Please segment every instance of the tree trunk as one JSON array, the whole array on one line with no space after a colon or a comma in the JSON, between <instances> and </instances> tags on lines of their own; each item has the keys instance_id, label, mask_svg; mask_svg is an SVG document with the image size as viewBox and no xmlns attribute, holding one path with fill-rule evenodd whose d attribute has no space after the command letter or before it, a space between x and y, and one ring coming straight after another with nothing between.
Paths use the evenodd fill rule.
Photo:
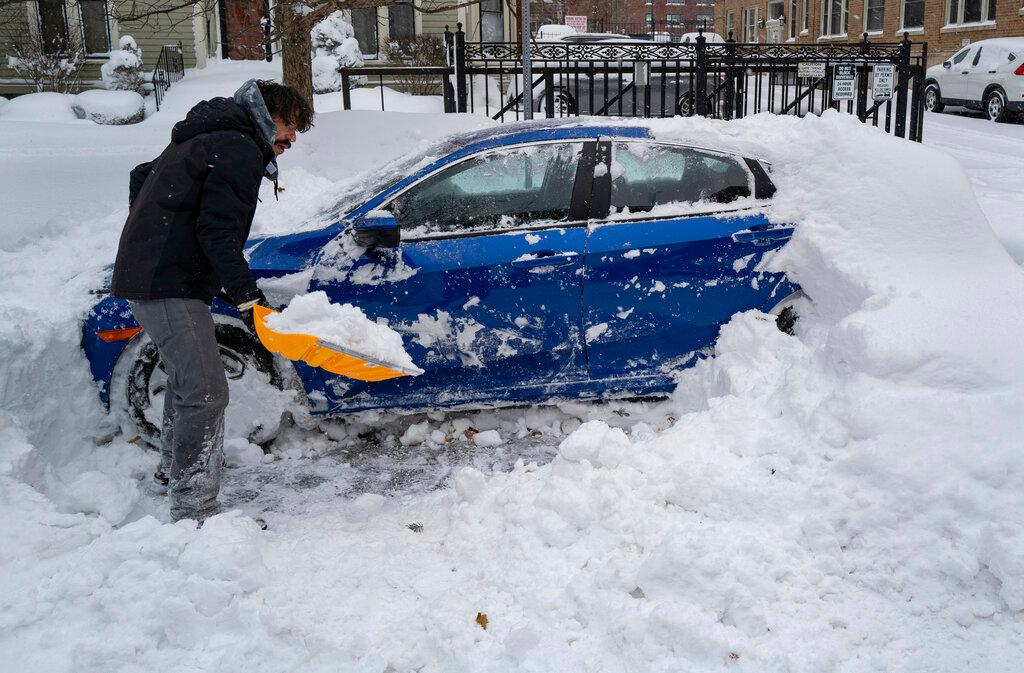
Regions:
<instances>
[{"instance_id":1,"label":"tree trunk","mask_svg":"<svg viewBox=\"0 0 1024 673\"><path fill-rule=\"evenodd\" d=\"M310 26L305 16L297 16L291 11L293 4L279 2L275 8L278 32L281 38L282 52L283 83L296 89L313 104L313 94L311 63L311 51Z\"/></svg>"}]
</instances>

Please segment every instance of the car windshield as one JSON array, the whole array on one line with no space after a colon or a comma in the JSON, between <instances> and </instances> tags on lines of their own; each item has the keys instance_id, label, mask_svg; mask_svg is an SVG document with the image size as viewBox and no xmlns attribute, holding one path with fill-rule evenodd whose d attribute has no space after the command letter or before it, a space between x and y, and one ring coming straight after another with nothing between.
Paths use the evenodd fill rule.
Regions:
<instances>
[{"instance_id":1,"label":"car windshield","mask_svg":"<svg viewBox=\"0 0 1024 673\"><path fill-rule=\"evenodd\" d=\"M455 139L445 139L423 150L403 156L370 173L358 177L349 183L350 187L341 193L328 213L335 219L339 219L369 199L394 185L404 178L463 146L463 144Z\"/></svg>"}]
</instances>

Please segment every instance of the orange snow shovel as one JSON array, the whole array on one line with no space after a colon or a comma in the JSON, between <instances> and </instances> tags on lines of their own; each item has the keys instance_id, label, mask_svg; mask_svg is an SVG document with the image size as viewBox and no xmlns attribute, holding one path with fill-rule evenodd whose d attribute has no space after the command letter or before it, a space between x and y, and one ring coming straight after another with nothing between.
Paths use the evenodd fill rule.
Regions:
<instances>
[{"instance_id":1,"label":"orange snow shovel","mask_svg":"<svg viewBox=\"0 0 1024 673\"><path fill-rule=\"evenodd\" d=\"M421 373L401 366L383 362L373 358L350 350L312 335L276 332L265 325L265 320L268 315L277 312L258 304L253 307L253 314L256 331L260 340L269 351L280 354L292 361L301 360L311 365L352 379L375 382L404 376L415 375Z\"/></svg>"}]
</instances>

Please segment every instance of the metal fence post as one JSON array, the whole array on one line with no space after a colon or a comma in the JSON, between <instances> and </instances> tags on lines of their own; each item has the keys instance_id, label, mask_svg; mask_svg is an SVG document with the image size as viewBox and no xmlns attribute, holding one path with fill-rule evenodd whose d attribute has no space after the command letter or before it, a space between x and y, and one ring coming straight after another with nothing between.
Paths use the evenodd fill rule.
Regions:
<instances>
[{"instance_id":1,"label":"metal fence post","mask_svg":"<svg viewBox=\"0 0 1024 673\"><path fill-rule=\"evenodd\" d=\"M928 45L924 42L919 62L915 69L913 78L914 82L910 130L910 140L917 142L922 142L923 136L924 106L924 78L928 60Z\"/></svg>"},{"instance_id":2,"label":"metal fence post","mask_svg":"<svg viewBox=\"0 0 1024 673\"><path fill-rule=\"evenodd\" d=\"M862 57L860 66L857 96L857 114L858 118L861 122L865 122L867 117L868 73L867 57L870 51L870 47L867 32L864 32L860 50Z\"/></svg>"},{"instance_id":3,"label":"metal fence post","mask_svg":"<svg viewBox=\"0 0 1024 673\"><path fill-rule=\"evenodd\" d=\"M467 112L467 97L466 64L465 37L462 22L456 24L457 30L454 37L455 57L455 66L457 109L458 112Z\"/></svg>"},{"instance_id":4,"label":"metal fence post","mask_svg":"<svg viewBox=\"0 0 1024 673\"><path fill-rule=\"evenodd\" d=\"M445 55L445 64L449 69L442 78L442 90L445 113L452 113L456 112L456 101L454 88L452 82L452 67L454 63L454 34L449 30L449 26L445 25L444 35Z\"/></svg>"},{"instance_id":5,"label":"metal fence post","mask_svg":"<svg viewBox=\"0 0 1024 673\"><path fill-rule=\"evenodd\" d=\"M351 110L350 85L351 85L350 76L346 70L342 69L341 73L342 81L342 87L343 109L346 110Z\"/></svg>"},{"instance_id":6,"label":"metal fence post","mask_svg":"<svg viewBox=\"0 0 1024 673\"><path fill-rule=\"evenodd\" d=\"M549 70L545 70L543 74L544 87L545 113L546 118L554 118L554 96L555 94L553 73Z\"/></svg>"},{"instance_id":7,"label":"metal fence post","mask_svg":"<svg viewBox=\"0 0 1024 673\"><path fill-rule=\"evenodd\" d=\"M897 79L896 104L896 118L894 131L896 136L902 138L906 137L906 116L909 80L909 65L911 45L908 32L904 32L903 39L900 44L900 50Z\"/></svg>"},{"instance_id":8,"label":"metal fence post","mask_svg":"<svg viewBox=\"0 0 1024 673\"><path fill-rule=\"evenodd\" d=\"M699 116L707 116L707 68L706 39L703 34L703 28L700 28L696 42L695 63L695 76L697 80L695 84L695 113Z\"/></svg>"},{"instance_id":9,"label":"metal fence post","mask_svg":"<svg viewBox=\"0 0 1024 673\"><path fill-rule=\"evenodd\" d=\"M737 103L734 66L736 48L732 30L729 31L726 46L726 70L725 93L725 105L722 114L723 118L727 120L733 119L736 113Z\"/></svg>"}]
</instances>

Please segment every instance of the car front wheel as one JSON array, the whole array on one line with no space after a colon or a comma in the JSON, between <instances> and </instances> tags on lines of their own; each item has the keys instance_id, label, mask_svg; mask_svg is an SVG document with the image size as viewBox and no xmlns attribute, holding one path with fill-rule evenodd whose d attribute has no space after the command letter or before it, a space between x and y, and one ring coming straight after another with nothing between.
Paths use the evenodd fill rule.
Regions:
<instances>
[{"instance_id":1,"label":"car front wheel","mask_svg":"<svg viewBox=\"0 0 1024 673\"><path fill-rule=\"evenodd\" d=\"M1008 116L1005 97L1000 90L994 90L988 94L985 103L985 109L988 119L994 122L1002 122L1006 121Z\"/></svg>"},{"instance_id":2,"label":"car front wheel","mask_svg":"<svg viewBox=\"0 0 1024 673\"><path fill-rule=\"evenodd\" d=\"M931 112L940 113L944 110L944 106L941 100L940 91L938 85L933 82L926 87L925 94L925 109Z\"/></svg>"},{"instance_id":3,"label":"car front wheel","mask_svg":"<svg viewBox=\"0 0 1024 673\"><path fill-rule=\"evenodd\" d=\"M216 336L229 390L229 404L225 414L225 437L245 437L260 445L274 438L279 428L282 414L295 398L295 391L288 386L283 366L246 330L232 324L216 323ZM127 437L135 437L151 447L159 447L160 443L163 409L168 376L155 344L143 333L123 353L114 372L111 389L111 411L120 415L122 430Z\"/></svg>"}]
</instances>

